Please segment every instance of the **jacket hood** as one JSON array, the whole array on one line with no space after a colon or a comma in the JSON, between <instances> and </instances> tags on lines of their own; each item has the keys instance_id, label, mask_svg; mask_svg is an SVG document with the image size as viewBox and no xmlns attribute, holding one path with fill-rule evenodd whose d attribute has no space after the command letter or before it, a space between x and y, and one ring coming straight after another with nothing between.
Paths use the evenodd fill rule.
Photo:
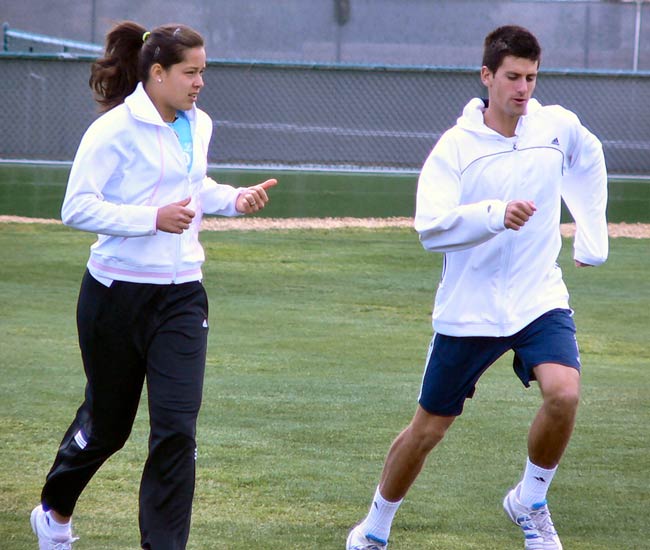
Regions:
<instances>
[{"instance_id":1,"label":"jacket hood","mask_svg":"<svg viewBox=\"0 0 650 550\"><path fill-rule=\"evenodd\" d=\"M139 82L133 92L125 98L124 103L133 117L138 120L149 123L163 126L166 124L145 90L142 82ZM184 111L190 123L193 123L196 117L196 107L194 106L189 111Z\"/></svg>"},{"instance_id":2,"label":"jacket hood","mask_svg":"<svg viewBox=\"0 0 650 550\"><path fill-rule=\"evenodd\" d=\"M464 108L462 114L457 120L457 125L466 130L486 134L491 134L498 135L495 131L485 125L483 114L486 108L487 100L479 98L472 98ZM526 114L519 119L518 127L524 118L539 110L542 106L536 99L532 98L528 101Z\"/></svg>"}]
</instances>

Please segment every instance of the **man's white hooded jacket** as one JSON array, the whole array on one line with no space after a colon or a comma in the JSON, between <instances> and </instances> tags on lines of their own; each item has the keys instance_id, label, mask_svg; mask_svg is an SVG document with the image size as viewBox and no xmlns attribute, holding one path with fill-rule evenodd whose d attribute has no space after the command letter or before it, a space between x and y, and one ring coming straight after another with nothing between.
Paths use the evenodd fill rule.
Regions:
<instances>
[{"instance_id":1,"label":"man's white hooded jacket","mask_svg":"<svg viewBox=\"0 0 650 550\"><path fill-rule=\"evenodd\" d=\"M507 336L515 333L546 312L556 308L569 309L569 297L557 260L561 247L560 220L562 198L576 222L574 259L585 264L598 265L607 260L608 240L606 216L607 176L602 147L598 139L582 125L575 114L559 106L541 106L534 98L529 101L526 115L519 118L514 137L505 137L484 125L484 101L477 98L468 103L456 125L443 134L424 164L418 183L415 228L425 249L444 253L443 273L436 295L433 317L434 331L451 336ZM504 224L506 205L513 200L532 200L538 210L519 231L507 230Z\"/></svg>"}]
</instances>

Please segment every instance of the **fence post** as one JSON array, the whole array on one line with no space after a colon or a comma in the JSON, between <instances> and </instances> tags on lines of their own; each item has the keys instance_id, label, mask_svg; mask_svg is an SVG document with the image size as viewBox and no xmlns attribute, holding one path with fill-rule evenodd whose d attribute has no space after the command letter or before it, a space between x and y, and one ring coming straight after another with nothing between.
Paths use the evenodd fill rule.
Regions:
<instances>
[{"instance_id":1,"label":"fence post","mask_svg":"<svg viewBox=\"0 0 650 550\"><path fill-rule=\"evenodd\" d=\"M632 70L637 73L638 69L638 65L639 57L641 24L642 12L642 5L649 0L621 0L621 2L626 3L630 3L634 2L636 7L635 20L635 25L634 48Z\"/></svg>"}]
</instances>

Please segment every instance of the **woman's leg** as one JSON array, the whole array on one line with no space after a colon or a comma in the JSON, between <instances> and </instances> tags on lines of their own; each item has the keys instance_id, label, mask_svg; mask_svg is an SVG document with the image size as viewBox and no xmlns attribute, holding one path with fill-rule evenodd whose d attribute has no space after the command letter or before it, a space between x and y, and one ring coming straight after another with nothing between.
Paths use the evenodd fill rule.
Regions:
<instances>
[{"instance_id":1,"label":"woman's leg","mask_svg":"<svg viewBox=\"0 0 650 550\"><path fill-rule=\"evenodd\" d=\"M192 504L194 492L196 449L196 423L201 403L208 333L207 320L207 299L201 283L189 283L170 287L159 305L159 325L149 345L146 377L149 399L150 429L149 454L143 473L140 491L140 525L143 548L157 550L184 550L189 534Z\"/></svg>"},{"instance_id":2,"label":"woman's leg","mask_svg":"<svg viewBox=\"0 0 650 550\"><path fill-rule=\"evenodd\" d=\"M45 509L51 509L64 518L71 516L78 498L90 480L105 460L122 447L129 436L139 401L144 378L143 358L133 343L133 316L126 313L133 309L133 298L119 291L116 284L109 288L96 281L90 274L86 273L81 286L77 311L79 340L87 382L85 390L85 398L63 439L42 491L42 501Z\"/></svg>"}]
</instances>

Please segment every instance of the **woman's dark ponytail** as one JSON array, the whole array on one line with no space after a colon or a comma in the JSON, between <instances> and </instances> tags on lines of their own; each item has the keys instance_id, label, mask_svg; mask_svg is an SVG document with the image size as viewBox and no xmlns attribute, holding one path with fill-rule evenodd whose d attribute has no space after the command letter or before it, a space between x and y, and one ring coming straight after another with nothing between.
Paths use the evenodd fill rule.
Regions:
<instances>
[{"instance_id":1,"label":"woman's dark ponytail","mask_svg":"<svg viewBox=\"0 0 650 550\"><path fill-rule=\"evenodd\" d=\"M126 97L134 91L138 82L139 55L143 45L143 36L147 29L133 22L128 21L117 24L107 35L104 56L93 63L89 83L102 112L108 110L122 103Z\"/></svg>"}]
</instances>

